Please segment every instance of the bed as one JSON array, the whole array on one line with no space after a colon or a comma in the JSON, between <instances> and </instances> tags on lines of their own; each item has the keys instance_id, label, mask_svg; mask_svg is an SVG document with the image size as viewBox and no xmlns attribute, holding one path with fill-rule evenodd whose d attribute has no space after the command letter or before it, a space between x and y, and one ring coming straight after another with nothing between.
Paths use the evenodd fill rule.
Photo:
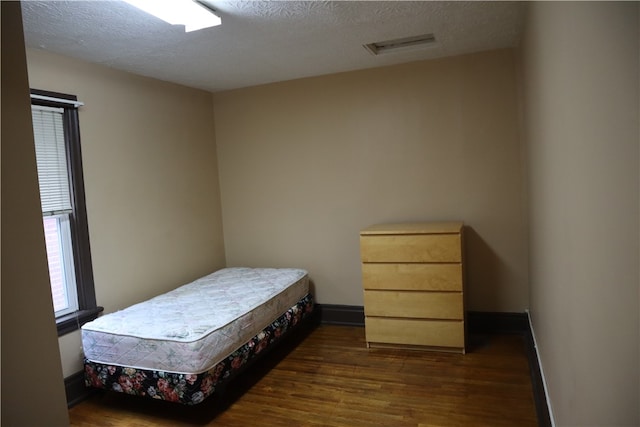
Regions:
<instances>
[{"instance_id":1,"label":"bed","mask_svg":"<svg viewBox=\"0 0 640 427\"><path fill-rule=\"evenodd\" d=\"M198 404L227 382L248 364L302 323L314 311L314 302L309 290L308 272L299 269L249 268L227 268L215 272L169 292L125 309L105 315L83 326L81 332L85 363L85 385L92 387L190 405Z\"/></svg>"}]
</instances>

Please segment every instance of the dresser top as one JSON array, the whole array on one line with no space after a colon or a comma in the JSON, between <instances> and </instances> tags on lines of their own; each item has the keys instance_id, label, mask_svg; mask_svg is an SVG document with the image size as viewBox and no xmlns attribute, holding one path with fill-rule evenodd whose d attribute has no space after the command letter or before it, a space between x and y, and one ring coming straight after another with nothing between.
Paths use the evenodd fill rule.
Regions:
<instances>
[{"instance_id":1,"label":"dresser top","mask_svg":"<svg viewBox=\"0 0 640 427\"><path fill-rule=\"evenodd\" d=\"M381 224L373 225L361 230L360 234L363 235L400 234L441 234L460 233L463 226L463 222L416 222L412 223L403 223Z\"/></svg>"}]
</instances>

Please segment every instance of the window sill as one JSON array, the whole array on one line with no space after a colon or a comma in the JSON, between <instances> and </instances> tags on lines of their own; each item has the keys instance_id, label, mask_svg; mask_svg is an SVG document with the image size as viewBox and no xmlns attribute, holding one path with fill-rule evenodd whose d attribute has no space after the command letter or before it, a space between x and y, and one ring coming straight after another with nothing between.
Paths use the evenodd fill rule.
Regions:
<instances>
[{"instance_id":1,"label":"window sill","mask_svg":"<svg viewBox=\"0 0 640 427\"><path fill-rule=\"evenodd\" d=\"M99 314L103 311L103 307L97 306L99 307L76 311L76 312L61 316L56 319L57 328L58 332L58 336L61 336L77 330L84 324L97 318Z\"/></svg>"}]
</instances>

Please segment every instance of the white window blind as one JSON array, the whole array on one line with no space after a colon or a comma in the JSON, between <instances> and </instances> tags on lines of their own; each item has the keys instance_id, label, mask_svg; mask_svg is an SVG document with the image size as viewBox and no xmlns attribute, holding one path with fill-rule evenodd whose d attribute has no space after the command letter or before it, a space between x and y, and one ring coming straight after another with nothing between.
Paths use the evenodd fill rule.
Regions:
<instances>
[{"instance_id":1,"label":"white window blind","mask_svg":"<svg viewBox=\"0 0 640 427\"><path fill-rule=\"evenodd\" d=\"M65 213L71 213L72 209L67 162L64 137L63 109L32 105L32 114L37 164L38 175L43 215L51 215Z\"/></svg>"}]
</instances>

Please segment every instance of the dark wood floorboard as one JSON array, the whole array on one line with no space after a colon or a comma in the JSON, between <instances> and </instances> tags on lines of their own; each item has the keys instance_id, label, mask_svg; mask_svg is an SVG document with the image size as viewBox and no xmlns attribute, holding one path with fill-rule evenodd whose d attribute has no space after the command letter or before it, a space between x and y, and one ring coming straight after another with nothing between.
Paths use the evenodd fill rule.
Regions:
<instances>
[{"instance_id":1,"label":"dark wood floorboard","mask_svg":"<svg viewBox=\"0 0 640 427\"><path fill-rule=\"evenodd\" d=\"M205 426L391 426L395 427L410 426L537 426L536 415L524 339L518 335L498 335L474 337L470 351L465 355L389 349L366 349L363 327L321 325L305 335L289 340L232 382L225 391L194 407L189 407L114 393L99 393L70 409L71 425L96 427Z\"/></svg>"}]
</instances>

